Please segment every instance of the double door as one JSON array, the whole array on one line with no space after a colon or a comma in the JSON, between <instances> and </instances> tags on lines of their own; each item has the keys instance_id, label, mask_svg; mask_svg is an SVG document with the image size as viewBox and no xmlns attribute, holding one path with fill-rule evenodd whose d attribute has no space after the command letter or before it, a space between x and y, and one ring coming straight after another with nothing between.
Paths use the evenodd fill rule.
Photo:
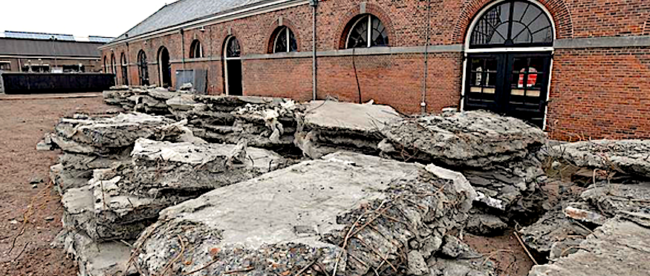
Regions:
<instances>
[{"instance_id":1,"label":"double door","mask_svg":"<svg viewBox=\"0 0 650 276\"><path fill-rule=\"evenodd\" d=\"M465 110L487 110L503 115L519 118L537 126L543 127L546 110L548 88L552 55L549 51L540 53L501 53L469 54L468 60L465 97L464 102Z\"/></svg>"}]
</instances>

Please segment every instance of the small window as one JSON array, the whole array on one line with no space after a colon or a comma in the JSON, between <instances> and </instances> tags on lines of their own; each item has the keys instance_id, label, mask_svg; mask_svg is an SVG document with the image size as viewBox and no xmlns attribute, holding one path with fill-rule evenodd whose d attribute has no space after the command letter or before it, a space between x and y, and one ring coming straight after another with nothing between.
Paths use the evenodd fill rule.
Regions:
<instances>
[{"instance_id":1,"label":"small window","mask_svg":"<svg viewBox=\"0 0 650 276\"><path fill-rule=\"evenodd\" d=\"M194 40L191 45L190 50L190 58L192 59L199 58L204 58L202 45L199 40Z\"/></svg>"},{"instance_id":2,"label":"small window","mask_svg":"<svg viewBox=\"0 0 650 276\"><path fill-rule=\"evenodd\" d=\"M387 30L381 21L376 16L370 15L364 15L358 18L357 18L349 29L346 41L346 48L366 48L378 46L388 46L389 42Z\"/></svg>"},{"instance_id":3,"label":"small window","mask_svg":"<svg viewBox=\"0 0 650 276\"><path fill-rule=\"evenodd\" d=\"M0 70L3 71L10 71L11 69L11 63L9 62L0 62Z\"/></svg>"},{"instance_id":4,"label":"small window","mask_svg":"<svg viewBox=\"0 0 650 276\"><path fill-rule=\"evenodd\" d=\"M295 52L298 51L298 47L296 38L293 32L287 27L280 27L275 33L273 44L273 53Z\"/></svg>"}]
</instances>

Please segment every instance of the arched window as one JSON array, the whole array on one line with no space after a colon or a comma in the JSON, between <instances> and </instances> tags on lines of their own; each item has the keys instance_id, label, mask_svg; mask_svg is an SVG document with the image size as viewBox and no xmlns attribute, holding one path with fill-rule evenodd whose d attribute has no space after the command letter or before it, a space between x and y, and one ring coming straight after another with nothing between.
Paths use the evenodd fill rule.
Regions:
<instances>
[{"instance_id":1,"label":"arched window","mask_svg":"<svg viewBox=\"0 0 650 276\"><path fill-rule=\"evenodd\" d=\"M105 74L109 73L109 72L107 64L107 56L104 56L103 63L103 67L104 73L107 73Z\"/></svg>"},{"instance_id":2,"label":"arched window","mask_svg":"<svg viewBox=\"0 0 650 276\"><path fill-rule=\"evenodd\" d=\"M149 85L149 79L148 68L147 57L144 51L142 49L138 54L138 68L140 81L140 85Z\"/></svg>"},{"instance_id":3,"label":"arched window","mask_svg":"<svg viewBox=\"0 0 650 276\"><path fill-rule=\"evenodd\" d=\"M120 61L121 67L122 79L123 85L129 85L128 76L128 65L125 53L121 53L121 63Z\"/></svg>"},{"instance_id":4,"label":"arched window","mask_svg":"<svg viewBox=\"0 0 650 276\"><path fill-rule=\"evenodd\" d=\"M111 55L111 74L116 74L117 72L117 67L115 55L113 52Z\"/></svg>"},{"instance_id":5,"label":"arched window","mask_svg":"<svg viewBox=\"0 0 650 276\"><path fill-rule=\"evenodd\" d=\"M236 37L231 36L226 39L223 52L224 60L223 65L225 93L228 95L240 96L243 95L242 71L243 73L241 58L241 47L239 42Z\"/></svg>"},{"instance_id":6,"label":"arched window","mask_svg":"<svg viewBox=\"0 0 650 276\"><path fill-rule=\"evenodd\" d=\"M194 40L191 45L190 50L190 57L191 59L198 58L204 58L202 45L199 40Z\"/></svg>"},{"instance_id":7,"label":"arched window","mask_svg":"<svg viewBox=\"0 0 650 276\"><path fill-rule=\"evenodd\" d=\"M375 15L365 14L353 20L348 32L345 44L346 48L366 48L378 46L388 46L389 42L387 29L379 19Z\"/></svg>"},{"instance_id":8,"label":"arched window","mask_svg":"<svg viewBox=\"0 0 650 276\"><path fill-rule=\"evenodd\" d=\"M298 47L296 38L293 32L287 27L279 27L274 33L273 38L272 53L294 52L298 51Z\"/></svg>"},{"instance_id":9,"label":"arched window","mask_svg":"<svg viewBox=\"0 0 650 276\"><path fill-rule=\"evenodd\" d=\"M492 7L484 13L474 25L471 35L470 48L509 47L553 46L554 31L552 24L550 19L544 11L537 5L526 1L506 1Z\"/></svg>"}]
</instances>

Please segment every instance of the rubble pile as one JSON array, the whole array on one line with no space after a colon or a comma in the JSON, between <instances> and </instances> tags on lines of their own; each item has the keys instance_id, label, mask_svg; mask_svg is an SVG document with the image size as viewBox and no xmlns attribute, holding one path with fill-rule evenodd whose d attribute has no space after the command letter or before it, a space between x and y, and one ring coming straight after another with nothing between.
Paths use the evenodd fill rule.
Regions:
<instances>
[{"instance_id":1,"label":"rubble pile","mask_svg":"<svg viewBox=\"0 0 650 276\"><path fill-rule=\"evenodd\" d=\"M115 116L94 118L76 114L74 118L64 118L55 128L55 133L51 135L51 147L59 147L64 153L60 158L60 163L51 168L51 176L62 196L65 230L58 239L58 245L63 245L66 251L74 255L80 264L80 275L109 275L125 271L124 266L129 257L130 248L123 242L136 239L143 229L155 222L159 212L165 208L199 196L213 189L256 177L260 175L290 165L289 161L274 152L251 147L242 139L239 144L209 144L201 139L194 137L190 129L184 126L186 121L176 122L170 119L138 113L129 113ZM97 253L98 247L109 251L108 255Z\"/></svg>"},{"instance_id":2,"label":"rubble pile","mask_svg":"<svg viewBox=\"0 0 650 276\"><path fill-rule=\"evenodd\" d=\"M522 121L480 111L407 118L388 106L320 101L301 103L275 98L191 95L147 87L115 89L104 93L105 102L148 114L132 113L100 118L81 116L63 119L38 147L63 149L64 154L50 172L62 195L65 229L57 240L79 263L81 275L320 275L496 276L503 264L490 255L481 255L463 241L464 231L480 236L500 236L511 228L541 264L532 269L529 276L594 275L645 275L650 250L646 240L650 235L650 164L650 148L645 141L601 141L566 144L547 141L544 132ZM553 178L569 173L569 181Z\"/></svg>"},{"instance_id":3,"label":"rubble pile","mask_svg":"<svg viewBox=\"0 0 650 276\"><path fill-rule=\"evenodd\" d=\"M275 149L292 146L297 126L296 117L303 107L288 99L257 97L210 96L185 94L152 89L136 88L124 91L114 90L104 92L104 99L107 104L119 105L129 110L133 110L156 114L167 114L174 117L177 121L188 120L188 125L196 136L215 143L238 143L240 139L247 139L250 146Z\"/></svg>"},{"instance_id":4,"label":"rubble pile","mask_svg":"<svg viewBox=\"0 0 650 276\"><path fill-rule=\"evenodd\" d=\"M202 275L222 275L240 272L249 275L315 275L319 273L326 275L365 275L376 272L380 275L430 275L426 261L429 257L452 259L472 252L464 244L446 235L448 231L466 219L475 192L467 183L438 177L423 165L397 162L354 153L337 153L318 160L304 162L254 179L218 189L201 197L167 209L162 212L159 222L147 229L136 243L135 266L146 275L184 274L199 270ZM436 267L442 270L448 269L442 264Z\"/></svg>"},{"instance_id":5,"label":"rubble pile","mask_svg":"<svg viewBox=\"0 0 650 276\"><path fill-rule=\"evenodd\" d=\"M95 170L94 177L85 187L69 190L62 199L66 215L65 224L84 231L95 241L135 239L145 227L153 223L162 209L197 197L216 188L229 185L261 175L284 165L285 160L276 153L249 147L239 148L235 145L219 145L160 142L141 139L136 142L135 148L132 153L132 162L115 164L111 169Z\"/></svg>"},{"instance_id":6,"label":"rubble pile","mask_svg":"<svg viewBox=\"0 0 650 276\"><path fill-rule=\"evenodd\" d=\"M579 182L570 183L558 204L537 222L521 230L523 241L533 250L542 256L546 256L551 263L534 267L530 276L591 275L646 275L649 270L650 246L647 242L650 232L650 182L646 182L645 159L650 153L644 141L593 141L562 144L551 147L550 153L553 163L550 170L570 170L573 179L579 178ZM584 182L586 172L590 172L588 181Z\"/></svg>"},{"instance_id":7,"label":"rubble pile","mask_svg":"<svg viewBox=\"0 0 650 276\"><path fill-rule=\"evenodd\" d=\"M538 186L547 179L542 168L542 163L546 158L540 149L546 142L546 136L540 129L528 125L520 120L480 111L476 111L395 121L381 130L386 138L381 144L382 155L400 160L432 163L454 169L464 174L479 194L478 202L507 218L517 214L529 214L539 209L539 202L544 199L539 192Z\"/></svg>"},{"instance_id":8,"label":"rubble pile","mask_svg":"<svg viewBox=\"0 0 650 276\"><path fill-rule=\"evenodd\" d=\"M136 87L125 89L114 89L107 91L103 91L104 102L111 105L117 105L129 111L134 111L160 115L164 115L171 114L166 103L169 100L177 96L179 93L171 92L167 89L158 87Z\"/></svg>"}]
</instances>

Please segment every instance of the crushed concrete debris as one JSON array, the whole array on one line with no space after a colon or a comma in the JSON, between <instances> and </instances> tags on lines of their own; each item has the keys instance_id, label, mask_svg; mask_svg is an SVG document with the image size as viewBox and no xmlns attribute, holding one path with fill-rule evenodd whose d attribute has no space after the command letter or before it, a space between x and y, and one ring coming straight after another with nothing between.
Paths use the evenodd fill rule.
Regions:
<instances>
[{"instance_id":1,"label":"crushed concrete debris","mask_svg":"<svg viewBox=\"0 0 650 276\"><path fill-rule=\"evenodd\" d=\"M617 174L629 175L639 178L650 178L650 140L599 140L597 141L588 141L558 145L551 148L550 154L558 159L566 161L576 166L587 169L590 174L594 174L594 170L602 170L607 174L606 177L612 177Z\"/></svg>"},{"instance_id":2,"label":"crushed concrete debris","mask_svg":"<svg viewBox=\"0 0 650 276\"><path fill-rule=\"evenodd\" d=\"M79 275L96 276L112 276L121 275L132 276L139 275L135 267L127 269L127 264L131 251L131 247L122 242L117 241L104 243L97 243L82 233L74 231L63 230L57 237L53 243L54 246L63 248L66 253L73 257L77 261L79 268Z\"/></svg>"},{"instance_id":3,"label":"crushed concrete debris","mask_svg":"<svg viewBox=\"0 0 650 276\"><path fill-rule=\"evenodd\" d=\"M448 180L439 179L427 172L424 166L404 163L351 153L337 153L320 160L304 162L294 166L267 174L255 179L215 190L199 198L164 210L158 223L148 228L135 245L141 249L136 262L148 274L172 273L179 274L204 267L203 274L215 275L243 269L247 275L282 275L311 267L316 270L320 269L331 275L336 271L341 275L365 275L376 268L382 276L396 274L386 260L394 266L406 265L408 256L417 257L417 253L410 253L409 239L425 240L431 237L441 237L451 228L466 219L467 213L455 208L472 201L464 195L456 193L451 189L440 189L450 184ZM176 256L194 261L189 265L178 265ZM421 263L411 269L422 272Z\"/></svg>"},{"instance_id":4,"label":"crushed concrete debris","mask_svg":"<svg viewBox=\"0 0 650 276\"><path fill-rule=\"evenodd\" d=\"M650 183L641 183L633 185L603 184L587 188L578 198L566 200L547 213L536 223L521 230L523 241L532 249L543 255L550 255L549 259L553 260L559 257L565 256L567 252L556 252L555 248L567 248L580 243L592 232L595 227L604 225L616 216L627 213L650 213Z\"/></svg>"},{"instance_id":5,"label":"crushed concrete debris","mask_svg":"<svg viewBox=\"0 0 650 276\"><path fill-rule=\"evenodd\" d=\"M576 247L577 252L559 259L551 264L536 266L530 272L529 276L608 276L612 275L643 276L647 275L650 270L650 228L646 225L641 225L624 218L611 219L601 227L597 229ZM647 214L629 214L633 217L647 217Z\"/></svg>"},{"instance_id":6,"label":"crushed concrete debris","mask_svg":"<svg viewBox=\"0 0 650 276\"><path fill-rule=\"evenodd\" d=\"M535 267L530 276L613 275L615 270L595 269L608 265L632 275L647 268L648 249L643 247L650 224L650 184L646 184L645 160L650 151L643 141L618 141L566 144L546 140L544 132L515 119L484 112L446 113L440 116L405 118L387 106L320 101L303 104L276 98L191 95L152 87L117 88L104 93L105 102L148 114L131 113L110 117L76 116L62 120L53 135L46 135L38 148L61 148L65 153L51 170L51 177L63 195L65 231L60 235L60 244L80 262L80 275L177 275L186 274L207 275L238 274L247 275L367 275L496 276L501 264L481 255L462 241L463 231L482 236L500 236L516 225L527 225L518 232L535 257L548 258L549 264ZM551 196L555 184L546 171L565 171L568 163L570 173L590 181L568 183ZM616 252L631 252L635 253L615 259Z\"/></svg>"}]
</instances>

